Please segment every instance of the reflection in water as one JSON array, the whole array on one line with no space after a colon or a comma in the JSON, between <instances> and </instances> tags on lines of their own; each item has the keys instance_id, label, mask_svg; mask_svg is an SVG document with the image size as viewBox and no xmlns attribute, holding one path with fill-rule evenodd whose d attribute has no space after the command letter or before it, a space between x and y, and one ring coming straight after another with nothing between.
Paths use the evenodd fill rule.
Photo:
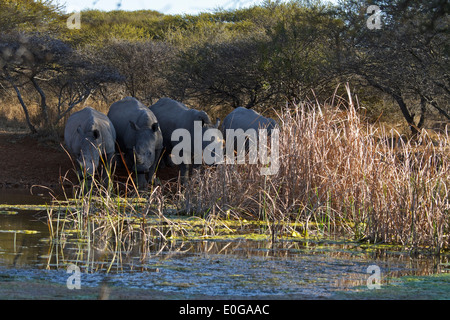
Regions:
<instances>
[{"instance_id":1,"label":"reflection in water","mask_svg":"<svg viewBox=\"0 0 450 320\"><path fill-rule=\"evenodd\" d=\"M197 241L155 245L148 250L142 250L138 245L128 252L108 253L88 250L88 246L70 246L52 256L52 261L45 267L60 268L66 263L77 263L84 273L96 275L109 271L109 282L114 285L138 288L151 288L166 291L181 291L198 294L247 296L303 294L307 296L328 297L335 290L349 290L356 286L365 286L368 278L367 269L370 265L378 265L382 272L382 283L388 283L395 277L406 275L426 275L436 271L437 263L430 258L424 257L412 257L404 253L384 253L380 255L379 251L355 250L354 245L343 245L309 242L278 242L273 245L268 241Z\"/></svg>"},{"instance_id":2,"label":"reflection in water","mask_svg":"<svg viewBox=\"0 0 450 320\"><path fill-rule=\"evenodd\" d=\"M67 276L64 272L69 264L77 264L83 273L84 285L99 286L106 273L111 285L139 288L149 288L165 291L181 291L194 294L246 296L305 294L310 297L327 297L335 290L348 290L356 286L365 286L368 276L367 269L371 264L380 267L382 274L382 283L387 283L396 277L407 275L426 275L448 271L448 255L438 258L424 254L412 256L406 252L397 251L392 247L379 247L334 241L304 241L284 240L273 243L269 241L253 241L238 239L233 241L217 240L178 241L154 243L148 247L137 241L126 248L119 247L112 250L108 247L90 243L76 237L55 240L50 238L45 211L20 211L10 214L5 211L0 217L0 276L3 270L29 270L47 280L65 283Z\"/></svg>"},{"instance_id":3,"label":"reflection in water","mask_svg":"<svg viewBox=\"0 0 450 320\"><path fill-rule=\"evenodd\" d=\"M16 214L7 214L5 209L0 215L0 264L5 264L10 266L19 267L32 265L38 260L40 256L46 253L47 247L40 242L48 236L48 229L46 224L39 220L42 215L34 211L16 211Z\"/></svg>"},{"instance_id":4,"label":"reflection in water","mask_svg":"<svg viewBox=\"0 0 450 320\"><path fill-rule=\"evenodd\" d=\"M52 196L49 189L39 187L35 187L29 190L27 189L0 189L0 204L20 205L25 204L35 205L39 205L51 202Z\"/></svg>"}]
</instances>

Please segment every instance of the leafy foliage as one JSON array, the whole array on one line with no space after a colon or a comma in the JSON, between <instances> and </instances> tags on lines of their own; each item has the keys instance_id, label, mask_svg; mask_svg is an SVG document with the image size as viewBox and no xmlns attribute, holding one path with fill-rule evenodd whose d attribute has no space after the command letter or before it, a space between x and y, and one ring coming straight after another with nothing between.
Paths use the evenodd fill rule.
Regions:
<instances>
[{"instance_id":1,"label":"leafy foliage","mask_svg":"<svg viewBox=\"0 0 450 320\"><path fill-rule=\"evenodd\" d=\"M204 106L242 106L261 109L282 107L289 101L305 101L313 94L316 99L326 98L338 83L349 82L371 106L383 105L386 99L393 101L413 133L417 133L429 115L436 114L448 121L450 112L448 101L450 90L449 64L448 2L436 0L425 3L417 0L373 1L341 0L337 6L318 1L294 0L283 2L269 0L258 6L233 10L223 10L195 15L165 15L155 11L145 10L129 12L119 10L107 12L91 10L81 12L81 29L68 29L65 22L71 13L64 13L61 8L49 1L14 1L0 0L0 25L5 34L13 32L39 32L60 40L75 52L82 51L99 65L104 65L122 75L124 80L111 89L118 96L132 95L150 104L164 95L183 101ZM380 31L367 28L368 6L376 4L381 10L382 25ZM383 110L372 107L370 111L378 117ZM100 92L104 97L109 96L103 88ZM70 64L72 55L65 59Z\"/></svg>"},{"instance_id":2,"label":"leafy foliage","mask_svg":"<svg viewBox=\"0 0 450 320\"><path fill-rule=\"evenodd\" d=\"M344 39L347 39L345 54L341 60L341 67L349 73L360 76L367 84L389 95L397 102L402 113L413 133L417 133L418 129L422 127L427 107L435 108L449 121L448 95L450 91L450 67L448 58L449 50L448 16L444 13L449 4L439 1L433 1L425 4L421 1L399 1L375 1L383 13L383 24L381 30L371 30L362 26L368 16L357 14L368 7L369 3L365 1L347 1L341 7L340 15L345 17L347 26L343 31ZM408 100L420 105L419 110L407 106ZM414 112L420 113L416 122Z\"/></svg>"},{"instance_id":3,"label":"leafy foliage","mask_svg":"<svg viewBox=\"0 0 450 320\"><path fill-rule=\"evenodd\" d=\"M47 0L34 1L32 0L23 0L19 1L15 0L0 0L0 29L2 32L6 32L14 30L29 31L51 31L53 32L58 29L58 25L63 21L62 7L53 3L53 1Z\"/></svg>"},{"instance_id":4,"label":"leafy foliage","mask_svg":"<svg viewBox=\"0 0 450 320\"><path fill-rule=\"evenodd\" d=\"M24 34L12 33L2 35L0 39L0 51L3 55L0 59L0 64L2 71L0 78L7 86L14 89L25 114L28 126L33 133L37 132L39 126L46 130L51 130L67 114L77 105L84 101L97 89L101 87L104 83L121 81L121 76L114 70L110 70L95 61L89 59L62 41L48 35L36 34ZM32 123L28 114L28 107L22 97L22 92L27 88L31 88L38 98L41 116L37 125ZM57 98L53 106L49 99L49 93L53 93L53 97Z\"/></svg>"}]
</instances>

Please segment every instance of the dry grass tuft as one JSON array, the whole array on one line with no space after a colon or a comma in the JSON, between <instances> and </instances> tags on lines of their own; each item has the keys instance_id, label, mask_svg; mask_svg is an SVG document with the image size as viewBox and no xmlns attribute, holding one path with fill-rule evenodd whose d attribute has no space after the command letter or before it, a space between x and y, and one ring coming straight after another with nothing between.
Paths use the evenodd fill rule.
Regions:
<instances>
[{"instance_id":1,"label":"dry grass tuft","mask_svg":"<svg viewBox=\"0 0 450 320\"><path fill-rule=\"evenodd\" d=\"M450 160L449 156L450 144L449 136L443 134L432 137L424 130L419 138L406 141L399 133L394 131L386 132L362 120L348 88L348 99L334 96L330 105L324 105L305 103L286 107L278 116L281 125L279 146L280 166L278 174L271 176L260 176L260 165L221 165L215 168L207 168L205 174L195 176L189 189L191 204L195 212L210 212L214 207L216 212L233 213L235 217L261 219L271 222L274 226L293 221L302 223L309 234L325 233L379 242L397 243L407 246L428 246L438 251L442 248L449 248L450 218L449 194ZM392 141L396 141L396 146L392 147Z\"/></svg>"}]
</instances>

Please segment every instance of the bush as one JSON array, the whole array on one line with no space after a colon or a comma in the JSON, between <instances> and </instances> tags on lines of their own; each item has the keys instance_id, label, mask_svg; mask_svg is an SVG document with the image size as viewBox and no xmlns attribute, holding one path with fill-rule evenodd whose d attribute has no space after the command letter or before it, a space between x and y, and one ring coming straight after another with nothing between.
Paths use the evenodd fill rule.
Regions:
<instances>
[{"instance_id":1,"label":"bush","mask_svg":"<svg viewBox=\"0 0 450 320\"><path fill-rule=\"evenodd\" d=\"M121 40L114 40L105 44L98 50L94 50L104 64L116 70L125 78L123 95L128 96L133 96L145 104L150 105L156 102L159 98L168 94L168 79L171 65L176 53L176 48L165 42L145 41L139 41L133 42Z\"/></svg>"}]
</instances>

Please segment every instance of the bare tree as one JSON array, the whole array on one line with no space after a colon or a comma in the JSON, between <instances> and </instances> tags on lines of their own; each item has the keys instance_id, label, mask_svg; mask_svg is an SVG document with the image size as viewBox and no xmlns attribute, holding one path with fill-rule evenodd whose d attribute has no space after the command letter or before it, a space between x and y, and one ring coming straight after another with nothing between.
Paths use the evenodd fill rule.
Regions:
<instances>
[{"instance_id":1,"label":"bare tree","mask_svg":"<svg viewBox=\"0 0 450 320\"><path fill-rule=\"evenodd\" d=\"M110 68L105 67L74 50L67 44L60 40L47 35L36 34L13 33L0 35L0 66L2 70L0 80L14 90L25 114L26 120L30 130L33 134L40 128L47 130L53 130L60 120L77 105L84 101L96 90L106 83L121 81L122 79L118 72ZM36 95L40 109L40 123L32 123L29 114L28 107L24 101L22 93L26 88L31 88Z\"/></svg>"},{"instance_id":2,"label":"bare tree","mask_svg":"<svg viewBox=\"0 0 450 320\"><path fill-rule=\"evenodd\" d=\"M176 49L168 43L150 40L146 41L137 41L113 40L103 46L98 55L104 64L118 70L125 79L124 84L126 94L134 97L147 104L152 104L159 98L167 94L167 80L168 70L174 58Z\"/></svg>"},{"instance_id":3,"label":"bare tree","mask_svg":"<svg viewBox=\"0 0 450 320\"><path fill-rule=\"evenodd\" d=\"M340 16L344 18L346 29L344 33L340 63L341 70L359 76L369 85L392 97L396 102L411 130L412 134L417 134L424 123L427 109L431 108L437 111L449 121L450 69L448 56L449 52L448 15L445 14L445 1L434 1L426 4L418 0L373 1L369 3L378 5L382 13L380 17L382 23L379 29L373 30L366 26L368 2L362 1L347 0L342 3Z\"/></svg>"}]
</instances>

